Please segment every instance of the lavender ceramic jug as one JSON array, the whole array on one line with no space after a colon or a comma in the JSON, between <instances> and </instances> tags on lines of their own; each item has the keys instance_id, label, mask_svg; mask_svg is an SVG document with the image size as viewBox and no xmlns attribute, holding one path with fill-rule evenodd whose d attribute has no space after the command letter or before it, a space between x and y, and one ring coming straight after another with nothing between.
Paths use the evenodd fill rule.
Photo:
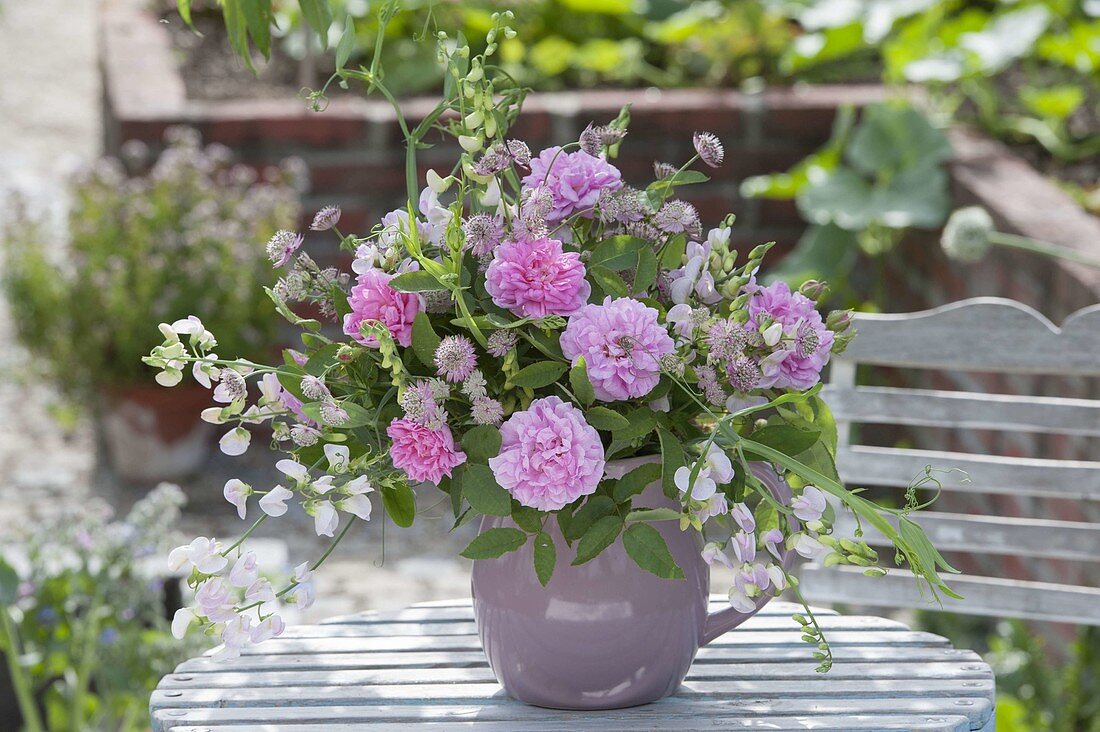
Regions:
<instances>
[{"instance_id":1,"label":"lavender ceramic jug","mask_svg":"<svg viewBox=\"0 0 1100 732\"><path fill-rule=\"evenodd\" d=\"M626 553L620 539L594 559L580 566L570 566L575 550L568 547L554 520L545 528L555 542L557 564L548 586L540 585L533 570L532 543L496 559L475 561L472 576L473 609L478 631L491 668L508 695L532 705L563 709L614 709L651 702L677 691L700 647L742 623L768 602L762 598L753 612L742 613L731 607L708 615L709 569L700 556L701 541L696 531L681 531L676 521L654 523L685 575L685 580L664 580L639 568ZM790 502L790 489L768 465L753 464L753 472L782 503ZM659 481L646 488L635 505L648 507L677 506L663 495ZM614 479L640 464L645 458L608 464L606 474ZM480 530L512 525L510 518L486 516Z\"/></svg>"}]
</instances>

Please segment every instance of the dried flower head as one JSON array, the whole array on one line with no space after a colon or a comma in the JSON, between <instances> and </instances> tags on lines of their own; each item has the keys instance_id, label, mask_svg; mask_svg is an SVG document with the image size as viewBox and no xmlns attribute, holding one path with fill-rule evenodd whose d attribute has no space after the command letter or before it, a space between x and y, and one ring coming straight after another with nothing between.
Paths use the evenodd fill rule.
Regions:
<instances>
[{"instance_id":1,"label":"dried flower head","mask_svg":"<svg viewBox=\"0 0 1100 732\"><path fill-rule=\"evenodd\" d=\"M316 213L310 226L310 229L316 231L324 231L332 229L339 221L341 214L341 209L337 206L329 205L323 207Z\"/></svg>"},{"instance_id":2,"label":"dried flower head","mask_svg":"<svg viewBox=\"0 0 1100 732\"><path fill-rule=\"evenodd\" d=\"M299 248L303 241L302 235L286 230L279 230L271 237L266 246L267 255L275 267L281 267L289 263L294 254Z\"/></svg>"},{"instance_id":3,"label":"dried flower head","mask_svg":"<svg viewBox=\"0 0 1100 732\"><path fill-rule=\"evenodd\" d=\"M715 168L719 167L723 163L724 157L724 148L718 137L712 133L708 132L696 132L693 137L693 145L701 160L710 167Z\"/></svg>"},{"instance_id":4,"label":"dried flower head","mask_svg":"<svg viewBox=\"0 0 1100 732\"><path fill-rule=\"evenodd\" d=\"M458 335L444 337L435 351L434 360L438 373L450 383L458 383L464 381L473 371L476 367L476 354L473 343L468 337Z\"/></svg>"}]
</instances>

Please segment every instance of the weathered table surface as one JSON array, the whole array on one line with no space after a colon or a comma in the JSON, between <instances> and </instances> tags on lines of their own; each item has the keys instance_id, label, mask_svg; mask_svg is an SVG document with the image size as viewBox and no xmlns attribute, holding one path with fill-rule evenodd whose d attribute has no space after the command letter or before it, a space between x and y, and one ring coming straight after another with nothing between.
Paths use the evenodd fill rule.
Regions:
<instances>
[{"instance_id":1,"label":"weathered table surface","mask_svg":"<svg viewBox=\"0 0 1100 732\"><path fill-rule=\"evenodd\" d=\"M237 660L220 662L204 656L187 661L161 681L150 702L154 732L240 732L247 729L295 732L402 729L414 723L429 729L475 729L494 731L660 730L747 729L790 730L994 730L994 682L991 670L974 652L953 649L944 638L877 617L843 616L828 610L819 611L822 626L834 649L835 667L826 675L815 673L811 647L801 641L798 627L789 617L798 607L774 601L747 623L701 649L683 687L675 696L650 705L605 712L565 712L531 707L507 698L495 681L480 648L469 599L421 604L401 611L365 613L331 619L320 625L288 628L283 636L250 649ZM715 597L713 607L724 606L726 600Z\"/></svg>"}]
</instances>

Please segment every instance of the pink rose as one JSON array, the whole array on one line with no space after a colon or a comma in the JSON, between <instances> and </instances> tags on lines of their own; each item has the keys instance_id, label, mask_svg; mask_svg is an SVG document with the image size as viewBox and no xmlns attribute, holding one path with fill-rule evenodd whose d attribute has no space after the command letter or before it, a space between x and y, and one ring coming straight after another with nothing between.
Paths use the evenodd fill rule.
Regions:
<instances>
[{"instance_id":1,"label":"pink rose","mask_svg":"<svg viewBox=\"0 0 1100 732\"><path fill-rule=\"evenodd\" d=\"M438 429L432 429L407 419L394 419L387 429L387 434L391 441L390 455L394 466L404 472L412 481L427 482L438 485L443 476L451 477L452 469L466 461L465 453L457 449L450 429L445 425Z\"/></svg>"},{"instance_id":2,"label":"pink rose","mask_svg":"<svg viewBox=\"0 0 1100 732\"><path fill-rule=\"evenodd\" d=\"M387 284L395 275L388 274L377 268L372 268L359 275L348 299L352 312L344 316L343 332L367 347L377 347L377 339L372 336L364 336L360 331L362 322L373 320L383 323L397 342L404 347L410 346L412 338L412 323L423 305L418 294L396 291Z\"/></svg>"},{"instance_id":3,"label":"pink rose","mask_svg":"<svg viewBox=\"0 0 1100 732\"><path fill-rule=\"evenodd\" d=\"M560 240L546 238L530 240L509 241L498 246L486 273L486 289L496 304L522 317L540 318L550 315L569 315L585 304L591 292L591 287L585 278L586 272L578 253L564 251Z\"/></svg>"}]
</instances>

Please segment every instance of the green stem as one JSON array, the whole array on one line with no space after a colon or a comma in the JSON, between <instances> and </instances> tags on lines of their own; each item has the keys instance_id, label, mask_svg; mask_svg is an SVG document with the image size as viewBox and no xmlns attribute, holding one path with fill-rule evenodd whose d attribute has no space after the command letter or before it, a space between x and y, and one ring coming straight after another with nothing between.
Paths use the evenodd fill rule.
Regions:
<instances>
[{"instance_id":1,"label":"green stem","mask_svg":"<svg viewBox=\"0 0 1100 732\"><path fill-rule=\"evenodd\" d=\"M991 243L1002 246L1040 254L1073 262L1100 269L1100 259L1082 254L1068 247L1021 236L999 232L993 232L988 236Z\"/></svg>"},{"instance_id":2,"label":"green stem","mask_svg":"<svg viewBox=\"0 0 1100 732\"><path fill-rule=\"evenodd\" d=\"M0 630L3 630L9 672L19 707L27 732L42 732L44 728L33 692L30 685L29 674L19 661L22 654L21 644L7 607L0 607Z\"/></svg>"}]
</instances>

